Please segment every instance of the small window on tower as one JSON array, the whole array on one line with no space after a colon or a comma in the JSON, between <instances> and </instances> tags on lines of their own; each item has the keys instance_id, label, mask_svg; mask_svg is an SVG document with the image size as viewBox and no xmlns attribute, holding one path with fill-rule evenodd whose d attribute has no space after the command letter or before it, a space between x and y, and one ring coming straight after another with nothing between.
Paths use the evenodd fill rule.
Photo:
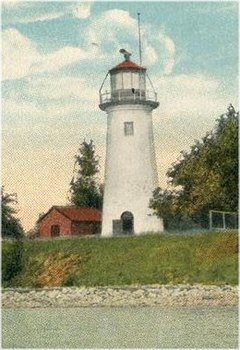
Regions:
<instances>
[{"instance_id":1,"label":"small window on tower","mask_svg":"<svg viewBox=\"0 0 240 350\"><path fill-rule=\"evenodd\" d=\"M133 122L124 122L124 132L125 136L129 136L134 134Z\"/></svg>"}]
</instances>

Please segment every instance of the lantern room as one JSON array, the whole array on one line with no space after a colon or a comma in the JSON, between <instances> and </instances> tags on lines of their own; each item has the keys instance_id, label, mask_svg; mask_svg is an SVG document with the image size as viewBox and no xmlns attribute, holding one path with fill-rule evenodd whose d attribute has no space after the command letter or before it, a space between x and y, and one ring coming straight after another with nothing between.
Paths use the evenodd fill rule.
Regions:
<instances>
[{"instance_id":1,"label":"lantern room","mask_svg":"<svg viewBox=\"0 0 240 350\"><path fill-rule=\"evenodd\" d=\"M157 95L154 89L151 81L146 72L146 68L140 66L130 60L130 53L123 49L119 51L124 54L125 60L116 66L109 70L109 71L103 82L99 92L100 96L100 109L104 110L108 107L112 105L125 104L150 104L153 108L157 108L159 104L157 101ZM110 89L106 89L107 82L110 83Z\"/></svg>"}]
</instances>

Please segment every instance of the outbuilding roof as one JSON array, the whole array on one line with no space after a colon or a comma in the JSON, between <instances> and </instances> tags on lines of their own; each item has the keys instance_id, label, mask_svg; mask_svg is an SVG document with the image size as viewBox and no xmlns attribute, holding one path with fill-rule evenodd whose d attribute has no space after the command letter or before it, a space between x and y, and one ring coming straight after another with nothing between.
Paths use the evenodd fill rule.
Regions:
<instances>
[{"instance_id":1,"label":"outbuilding roof","mask_svg":"<svg viewBox=\"0 0 240 350\"><path fill-rule=\"evenodd\" d=\"M39 218L38 222L42 221L42 219L46 217L51 211L55 209L56 210L61 214L63 215L72 221L101 221L102 219L102 212L94 208L80 208L68 206L54 206L50 208L50 209L46 214Z\"/></svg>"}]
</instances>

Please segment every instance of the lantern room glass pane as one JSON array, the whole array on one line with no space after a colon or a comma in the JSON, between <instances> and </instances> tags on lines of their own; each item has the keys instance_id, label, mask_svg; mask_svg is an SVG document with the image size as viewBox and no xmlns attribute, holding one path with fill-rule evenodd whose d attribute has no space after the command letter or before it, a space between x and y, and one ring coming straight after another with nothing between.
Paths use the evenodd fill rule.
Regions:
<instances>
[{"instance_id":1,"label":"lantern room glass pane","mask_svg":"<svg viewBox=\"0 0 240 350\"><path fill-rule=\"evenodd\" d=\"M131 77L131 72L123 72L123 89L130 89L132 88Z\"/></svg>"},{"instance_id":2,"label":"lantern room glass pane","mask_svg":"<svg viewBox=\"0 0 240 350\"><path fill-rule=\"evenodd\" d=\"M121 73L117 73L115 76L115 83L116 81L115 89L118 90L123 88L122 83L122 73L120 72Z\"/></svg>"},{"instance_id":3,"label":"lantern room glass pane","mask_svg":"<svg viewBox=\"0 0 240 350\"><path fill-rule=\"evenodd\" d=\"M132 73L132 88L137 89L139 89L139 73Z\"/></svg>"}]
</instances>

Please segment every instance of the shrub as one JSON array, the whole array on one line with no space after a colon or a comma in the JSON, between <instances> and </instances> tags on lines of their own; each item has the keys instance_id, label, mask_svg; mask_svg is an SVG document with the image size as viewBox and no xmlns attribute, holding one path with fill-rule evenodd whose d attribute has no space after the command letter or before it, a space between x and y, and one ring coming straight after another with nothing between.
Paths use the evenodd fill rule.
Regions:
<instances>
[{"instance_id":1,"label":"shrub","mask_svg":"<svg viewBox=\"0 0 240 350\"><path fill-rule=\"evenodd\" d=\"M8 249L3 250L2 259L2 280L3 284L10 281L20 273L23 267L23 244L22 240L15 240L17 241L8 242Z\"/></svg>"}]
</instances>

